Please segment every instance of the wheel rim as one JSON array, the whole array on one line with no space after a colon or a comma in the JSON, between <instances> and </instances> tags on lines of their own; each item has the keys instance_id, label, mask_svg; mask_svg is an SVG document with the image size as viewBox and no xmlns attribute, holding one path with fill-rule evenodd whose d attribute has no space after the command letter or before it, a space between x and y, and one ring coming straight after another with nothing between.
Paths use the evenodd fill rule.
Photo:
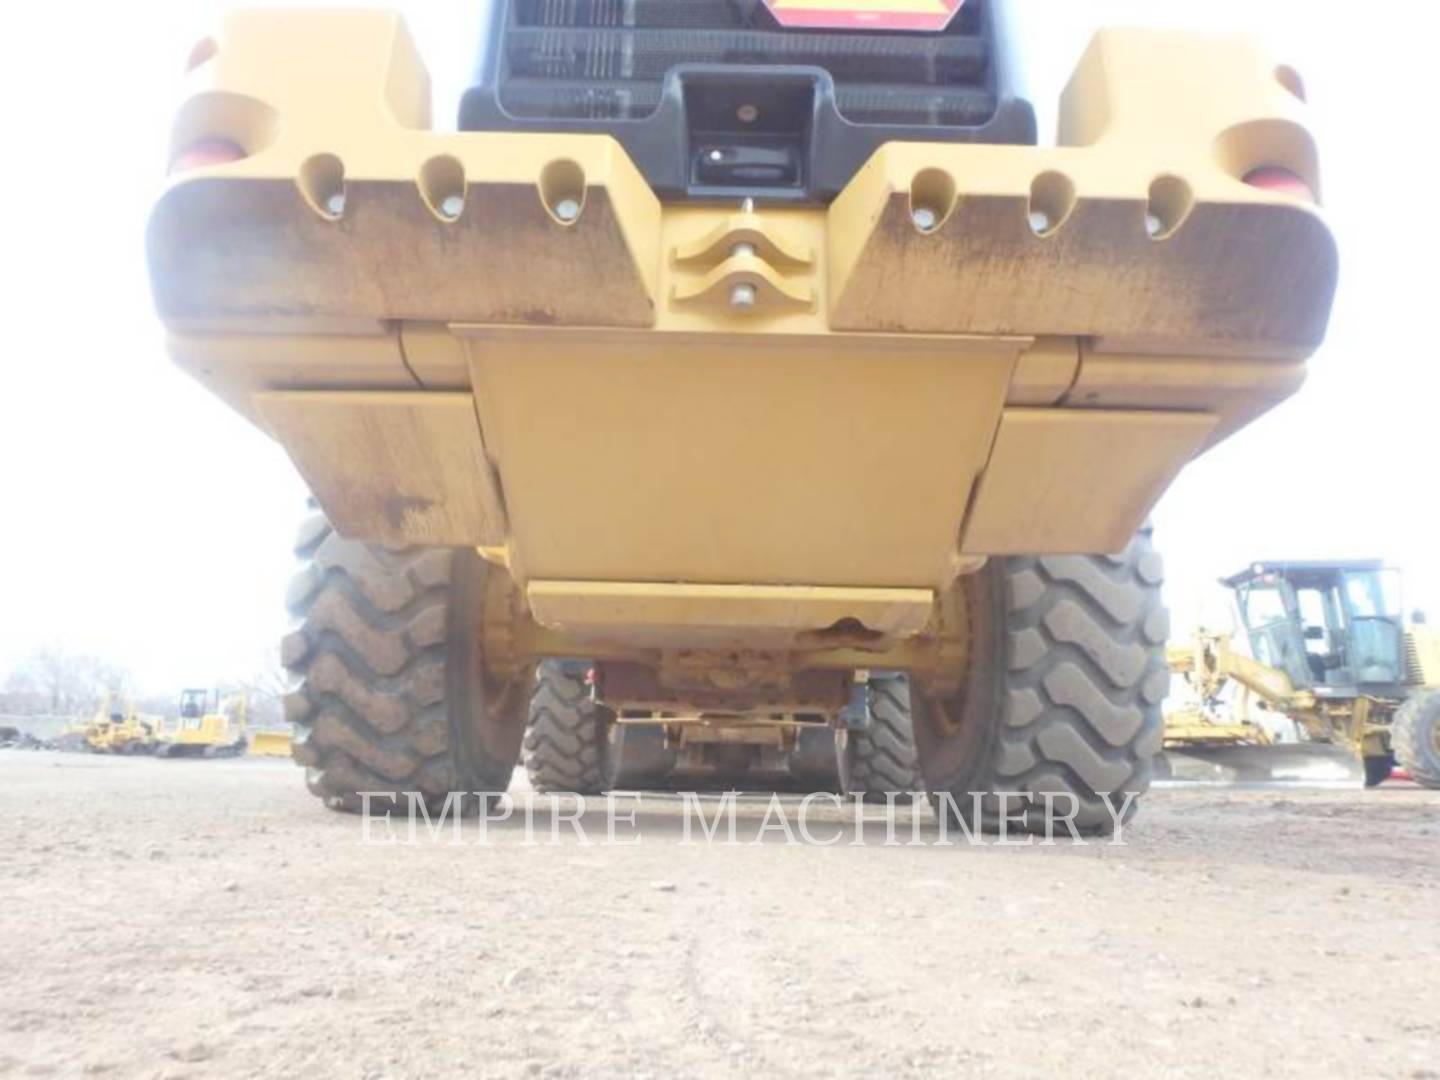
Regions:
<instances>
[{"instance_id":1,"label":"wheel rim","mask_svg":"<svg viewBox=\"0 0 1440 1080\"><path fill-rule=\"evenodd\" d=\"M500 592L509 582L491 580L491 568L477 555L456 553L455 588L450 607L449 653L446 664L453 757L464 788L491 792L508 786L510 774L521 753L528 703L528 687L533 677L533 665L505 682L490 675L485 662L485 618L501 599Z\"/></svg>"},{"instance_id":2,"label":"wheel rim","mask_svg":"<svg viewBox=\"0 0 1440 1080\"><path fill-rule=\"evenodd\" d=\"M945 697L932 696L919 681L911 679L911 703L917 752L924 777L933 788L954 786L958 778L983 768L991 751L992 719L999 707L999 682L993 678L993 666L1001 652L1001 638L1004 628L1003 592L996 574L997 562L989 567L962 580L961 585L969 632L959 692Z\"/></svg>"}]
</instances>

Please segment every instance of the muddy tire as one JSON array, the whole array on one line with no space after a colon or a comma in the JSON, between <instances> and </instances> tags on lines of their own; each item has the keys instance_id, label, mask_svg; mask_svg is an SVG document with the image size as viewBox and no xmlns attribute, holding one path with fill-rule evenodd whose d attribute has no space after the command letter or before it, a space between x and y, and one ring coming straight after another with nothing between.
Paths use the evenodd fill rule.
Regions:
<instances>
[{"instance_id":1,"label":"muddy tire","mask_svg":"<svg viewBox=\"0 0 1440 1080\"><path fill-rule=\"evenodd\" d=\"M924 790L925 782L919 767L912 719L910 689L907 678L872 678L867 688L870 724L863 730L842 729L836 734L836 749L840 784L843 794L863 795L866 802L886 803L890 796L909 795Z\"/></svg>"},{"instance_id":2,"label":"muddy tire","mask_svg":"<svg viewBox=\"0 0 1440 1080\"><path fill-rule=\"evenodd\" d=\"M956 696L936 699L916 689L912 696L921 764L939 809L973 827L997 828L1004 813L1007 829L1068 835L1067 817L1082 834L1108 834L1134 812L1135 799L1148 790L1162 738L1161 706L1170 685L1164 652L1170 624L1161 597L1163 562L1153 549L1147 529L1121 555L993 559L984 571L962 581L972 632L964 687Z\"/></svg>"},{"instance_id":3,"label":"muddy tire","mask_svg":"<svg viewBox=\"0 0 1440 1080\"><path fill-rule=\"evenodd\" d=\"M523 748L523 760L530 783L538 793L556 793L599 794L605 787L603 759L607 727L612 714L592 700L585 678L588 665L549 659L538 665Z\"/></svg>"},{"instance_id":4,"label":"muddy tire","mask_svg":"<svg viewBox=\"0 0 1440 1080\"><path fill-rule=\"evenodd\" d=\"M1398 709L1392 721L1391 736L1392 752L1397 763L1412 776L1415 782L1429 788L1440 789L1440 691L1427 691L1415 694Z\"/></svg>"},{"instance_id":5,"label":"muddy tire","mask_svg":"<svg viewBox=\"0 0 1440 1080\"><path fill-rule=\"evenodd\" d=\"M285 699L286 718L294 724L293 756L305 769L309 790L333 809L358 813L363 807L362 793L378 793L370 802L373 811L407 807L413 791L430 811L442 810L453 792L467 809L475 794L505 791L521 749L528 687L518 678L502 684L486 676L479 641L488 567L473 551L429 549L394 549L344 540L318 512L302 525L295 549L306 565L291 583L287 603L299 626L282 641L282 660L297 684Z\"/></svg>"}]
</instances>

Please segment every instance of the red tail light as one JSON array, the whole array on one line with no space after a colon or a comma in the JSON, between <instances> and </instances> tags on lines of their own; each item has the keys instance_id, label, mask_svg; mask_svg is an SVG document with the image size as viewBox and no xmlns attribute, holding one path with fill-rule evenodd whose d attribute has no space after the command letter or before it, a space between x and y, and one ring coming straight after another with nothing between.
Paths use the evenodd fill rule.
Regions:
<instances>
[{"instance_id":1,"label":"red tail light","mask_svg":"<svg viewBox=\"0 0 1440 1080\"><path fill-rule=\"evenodd\" d=\"M943 30L956 16L965 0L874 0L870 3L826 3L822 0L764 0L773 15L782 26L833 29L933 31Z\"/></svg>"},{"instance_id":2,"label":"red tail light","mask_svg":"<svg viewBox=\"0 0 1440 1080\"><path fill-rule=\"evenodd\" d=\"M1297 174L1285 168L1276 166L1266 166L1254 170L1245 176L1244 182L1250 185L1264 190L1295 197L1312 203L1317 201L1315 194L1309 183Z\"/></svg>"},{"instance_id":3,"label":"red tail light","mask_svg":"<svg viewBox=\"0 0 1440 1080\"><path fill-rule=\"evenodd\" d=\"M209 138L199 140L181 149L172 160L169 171L173 173L186 171L202 167L225 164L244 159L248 156L244 149L237 144L229 140L218 138Z\"/></svg>"}]
</instances>

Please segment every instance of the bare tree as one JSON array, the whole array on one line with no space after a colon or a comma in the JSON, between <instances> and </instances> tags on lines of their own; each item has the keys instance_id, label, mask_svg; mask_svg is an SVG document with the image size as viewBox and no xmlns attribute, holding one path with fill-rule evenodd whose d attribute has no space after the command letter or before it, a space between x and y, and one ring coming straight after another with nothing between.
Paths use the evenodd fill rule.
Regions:
<instances>
[{"instance_id":1,"label":"bare tree","mask_svg":"<svg viewBox=\"0 0 1440 1080\"><path fill-rule=\"evenodd\" d=\"M73 652L60 643L50 642L37 648L7 676L5 684L8 693L38 695L52 715L78 712L92 707L105 693L122 694L131 682L129 673L122 667L89 653Z\"/></svg>"},{"instance_id":2,"label":"bare tree","mask_svg":"<svg viewBox=\"0 0 1440 1080\"><path fill-rule=\"evenodd\" d=\"M226 684L222 689L229 693L243 693L247 698L249 718L259 726L276 726L284 723L284 709L283 700L290 687L289 677L280 662L278 649L263 652L251 674Z\"/></svg>"}]
</instances>

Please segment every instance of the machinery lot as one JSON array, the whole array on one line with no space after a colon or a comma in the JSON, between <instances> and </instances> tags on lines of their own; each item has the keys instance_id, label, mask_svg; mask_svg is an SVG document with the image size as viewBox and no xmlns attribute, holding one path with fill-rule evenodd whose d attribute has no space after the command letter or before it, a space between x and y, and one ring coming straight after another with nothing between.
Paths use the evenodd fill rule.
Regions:
<instances>
[{"instance_id":1,"label":"machinery lot","mask_svg":"<svg viewBox=\"0 0 1440 1080\"><path fill-rule=\"evenodd\" d=\"M682 845L675 800L649 796L637 816L637 846L523 845L518 827L496 827L487 844L362 847L359 821L317 808L289 763L264 761L179 762L0 751L4 968L0 984L0 1075L265 1076L843 1074L1110 1075L1329 1075L1433 1078L1440 1074L1440 918L1440 794L1394 784L1373 792L1191 789L1152 792L1120 847L828 847ZM764 800L742 811L758 820Z\"/></svg>"}]
</instances>

